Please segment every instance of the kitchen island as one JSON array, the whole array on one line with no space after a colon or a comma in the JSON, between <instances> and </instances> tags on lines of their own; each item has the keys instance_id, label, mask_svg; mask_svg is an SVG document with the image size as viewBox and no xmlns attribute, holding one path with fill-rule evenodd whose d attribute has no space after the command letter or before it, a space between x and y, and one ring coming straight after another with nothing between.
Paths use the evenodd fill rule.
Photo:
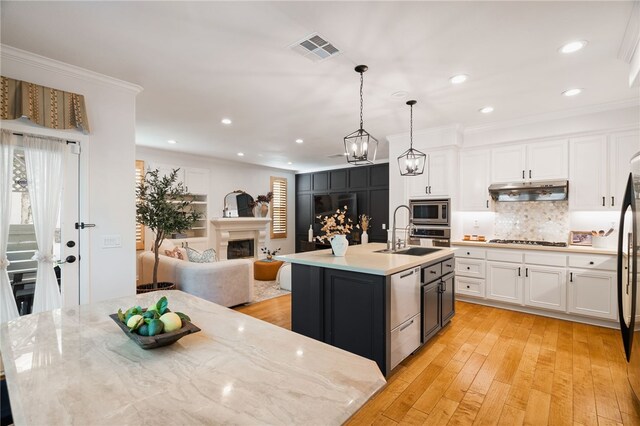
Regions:
<instances>
[{"instance_id":1,"label":"kitchen island","mask_svg":"<svg viewBox=\"0 0 640 426\"><path fill-rule=\"evenodd\" d=\"M119 424L342 424L386 383L374 362L179 291L161 291L21 317L0 326L0 344L15 425L74 424ZM162 296L167 296L170 309L188 314L201 331L184 337L173 345L144 351L127 337L108 315L134 305L149 306Z\"/></svg>"},{"instance_id":2,"label":"kitchen island","mask_svg":"<svg viewBox=\"0 0 640 426\"><path fill-rule=\"evenodd\" d=\"M349 247L345 257L332 256L331 249L280 256L275 258L292 263L292 330L296 332L376 361L383 374L387 376L396 365L428 340L453 317L455 311L454 266L453 251L447 248L433 249L431 253L420 255L413 255L377 252L386 248L385 244L372 243Z\"/></svg>"}]
</instances>

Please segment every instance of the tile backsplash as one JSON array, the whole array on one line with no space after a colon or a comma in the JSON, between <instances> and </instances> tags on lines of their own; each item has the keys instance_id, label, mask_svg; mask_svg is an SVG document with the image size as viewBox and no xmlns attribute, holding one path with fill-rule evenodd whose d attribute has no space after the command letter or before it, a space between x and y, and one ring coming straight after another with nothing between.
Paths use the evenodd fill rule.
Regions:
<instances>
[{"instance_id":1,"label":"tile backsplash","mask_svg":"<svg viewBox=\"0 0 640 426\"><path fill-rule=\"evenodd\" d=\"M495 238L506 239L517 239L538 240L562 242L567 241L570 228L568 201L532 201L530 202L501 202L495 203L495 217L494 232Z\"/></svg>"}]
</instances>

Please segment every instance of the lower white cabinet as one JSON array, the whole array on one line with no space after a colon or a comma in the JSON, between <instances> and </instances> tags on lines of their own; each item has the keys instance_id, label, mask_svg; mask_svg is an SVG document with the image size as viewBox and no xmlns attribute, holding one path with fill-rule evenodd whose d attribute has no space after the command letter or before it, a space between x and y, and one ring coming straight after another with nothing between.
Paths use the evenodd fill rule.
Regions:
<instances>
[{"instance_id":1,"label":"lower white cabinet","mask_svg":"<svg viewBox=\"0 0 640 426\"><path fill-rule=\"evenodd\" d=\"M466 296L485 298L485 280L481 279L458 276L456 276L456 294L462 294Z\"/></svg>"},{"instance_id":2,"label":"lower white cabinet","mask_svg":"<svg viewBox=\"0 0 640 426\"><path fill-rule=\"evenodd\" d=\"M566 268L525 265L525 281L524 304L529 306L565 312L566 310Z\"/></svg>"},{"instance_id":3,"label":"lower white cabinet","mask_svg":"<svg viewBox=\"0 0 640 426\"><path fill-rule=\"evenodd\" d=\"M521 264L488 261L486 264L487 274L486 289L486 298L500 301L508 303L519 304L523 304L523 268Z\"/></svg>"},{"instance_id":4,"label":"lower white cabinet","mask_svg":"<svg viewBox=\"0 0 640 426\"><path fill-rule=\"evenodd\" d=\"M568 295L569 301L568 312L607 319L616 320L617 316L616 274L612 272L591 270L573 269L569 269L569 276Z\"/></svg>"}]
</instances>

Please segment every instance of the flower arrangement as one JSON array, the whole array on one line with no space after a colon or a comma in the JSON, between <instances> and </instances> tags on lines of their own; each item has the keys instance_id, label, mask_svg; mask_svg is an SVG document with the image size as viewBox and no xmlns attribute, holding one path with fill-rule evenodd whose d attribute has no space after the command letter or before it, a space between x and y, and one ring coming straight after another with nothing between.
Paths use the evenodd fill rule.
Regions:
<instances>
[{"instance_id":1,"label":"flower arrangement","mask_svg":"<svg viewBox=\"0 0 640 426\"><path fill-rule=\"evenodd\" d=\"M250 203L248 207L253 208L259 205L268 204L272 200L273 196L273 192L269 192L265 195L258 195L253 202Z\"/></svg>"},{"instance_id":2,"label":"flower arrangement","mask_svg":"<svg viewBox=\"0 0 640 426\"><path fill-rule=\"evenodd\" d=\"M319 241L324 241L329 242L331 238L337 235L345 235L350 234L353 230L353 222L350 218L346 217L348 207L345 205L343 210L339 209L331 216L319 216L316 218L321 219L322 226L321 230L324 234L315 238Z\"/></svg>"},{"instance_id":3,"label":"flower arrangement","mask_svg":"<svg viewBox=\"0 0 640 426\"><path fill-rule=\"evenodd\" d=\"M281 248L278 248L274 250L271 250L266 247L262 247L261 250L262 253L266 255L267 260L272 260L273 256L280 252Z\"/></svg>"},{"instance_id":4,"label":"flower arrangement","mask_svg":"<svg viewBox=\"0 0 640 426\"><path fill-rule=\"evenodd\" d=\"M359 228L361 228L363 232L367 232L372 218L365 214L361 214L359 217Z\"/></svg>"}]
</instances>

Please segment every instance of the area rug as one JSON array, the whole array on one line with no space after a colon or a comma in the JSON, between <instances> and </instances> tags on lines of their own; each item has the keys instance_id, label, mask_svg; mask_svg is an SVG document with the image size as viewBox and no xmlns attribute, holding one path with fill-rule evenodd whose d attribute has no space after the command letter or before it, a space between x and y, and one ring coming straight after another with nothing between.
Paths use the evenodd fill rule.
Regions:
<instances>
[{"instance_id":1,"label":"area rug","mask_svg":"<svg viewBox=\"0 0 640 426\"><path fill-rule=\"evenodd\" d=\"M280 288L276 281L262 281L254 280L254 299L250 304L256 303L262 301L281 296L290 293L289 291Z\"/></svg>"}]
</instances>

